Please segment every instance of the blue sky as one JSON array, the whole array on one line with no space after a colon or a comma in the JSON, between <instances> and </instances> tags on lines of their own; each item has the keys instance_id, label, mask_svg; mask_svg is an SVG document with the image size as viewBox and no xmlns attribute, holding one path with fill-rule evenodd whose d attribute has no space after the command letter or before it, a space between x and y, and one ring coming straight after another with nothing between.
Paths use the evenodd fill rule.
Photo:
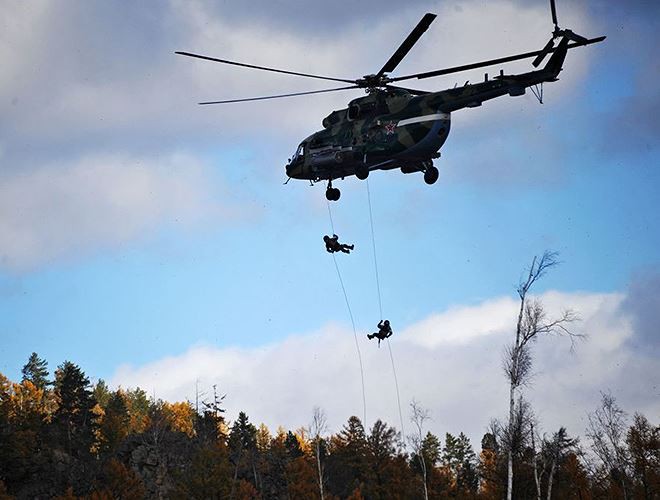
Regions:
<instances>
[{"instance_id":1,"label":"blue sky","mask_svg":"<svg viewBox=\"0 0 660 500\"><path fill-rule=\"evenodd\" d=\"M323 391L323 374L299 374L300 355L317 361L308 369L328 373L350 366L354 391L356 354L342 347L352 332L334 266L320 239L331 230L322 186L293 181L284 187L284 164L302 138L318 129L322 118L360 93L308 97L226 107L198 107L196 101L313 89L309 82L177 57L173 50L186 50L253 63L352 78L379 68L425 11L441 14L399 69L402 75L542 47L552 28L546 2L362 2L353 11L341 2L308 5L305 15L293 0L274 8L265 3L255 12L235 4L165 2L159 9L94 2L71 4L6 2L0 51L6 61L0 81L0 270L0 371L15 380L33 350L55 367L67 359L79 363L89 376L125 385L146 384L163 397L190 398L192 386L158 385L145 375L170 362L188 379L227 387L229 405L259 412L268 424L304 425L317 390ZM370 179L384 315L394 323L402 359L429 358L428 373L400 363L404 405L421 379L436 378L431 360L463 355L461 369L474 371L475 359L490 359L493 371L486 377L505 385L497 364L507 335L493 326L493 336L483 340L462 318L476 316L487 325L491 300L508 310L519 276L534 255L551 248L560 252L562 264L545 278L536 291L558 304L588 310L582 328L620 325L617 345L632 345L636 335L648 343L646 357L635 365L657 369L657 336L645 334L660 304L659 255L660 235L658 121L657 6L651 2L558 2L560 23L586 36L608 35L606 42L570 52L558 83L546 85L543 106L531 96L499 99L452 115L452 131L439 159L440 181L427 187L420 176L378 171ZM365 184L353 178L339 183L343 198L331 207L337 233L357 246L354 254L338 257L360 335L360 346L380 375L390 369L375 346L362 337L379 321ZM588 387L573 385L571 395L597 401L598 391L614 388L631 410L658 410L656 379L646 380L647 391L628 391L622 379L604 371L588 353L603 350L598 337L580 359L595 372ZM284 410L258 406L246 381L264 382L268 364L282 365L281 382L311 380L301 391L311 394ZM439 415L436 425L450 425L474 402L449 416L438 392L427 392L423 402ZM443 320L466 332L466 342L428 344L443 328ZM335 423L362 409L360 400L327 403ZM505 399L479 409L485 413L470 426L474 434L504 410ZM425 80L425 89L445 88L482 74ZM215 356L239 367L233 372L195 367ZM240 365L274 352L282 354L242 377ZM631 293L644 289L644 307L632 307ZM374 394L370 396L388 417L393 406ZM635 350L611 352L630 363ZM539 383L556 384L548 367ZM517 63L506 71L528 71L528 63ZM476 389L457 383L455 394Z\"/></svg>"}]
</instances>

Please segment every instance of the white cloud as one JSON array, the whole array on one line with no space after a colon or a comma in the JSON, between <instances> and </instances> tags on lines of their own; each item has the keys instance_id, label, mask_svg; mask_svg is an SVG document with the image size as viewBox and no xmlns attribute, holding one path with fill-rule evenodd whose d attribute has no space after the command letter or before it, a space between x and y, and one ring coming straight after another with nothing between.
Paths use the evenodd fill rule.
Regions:
<instances>
[{"instance_id":1,"label":"white cloud","mask_svg":"<svg viewBox=\"0 0 660 500\"><path fill-rule=\"evenodd\" d=\"M338 430L350 415L363 415L359 366L352 332L338 325L329 325L314 333L292 336L282 341L256 348L245 349L196 346L185 353L138 367L121 366L111 380L113 386L141 387L167 400L194 399L195 380L207 388L216 383L226 397L229 419L244 409L253 420L294 428L307 424L314 405L325 407L334 431ZM437 433L465 431L471 437L476 448L491 418L505 416L508 392L501 368L501 354L504 345L512 340L516 315L515 300L503 296L472 306L457 306L396 332L392 342L404 415L404 426L408 425L408 403L414 397L433 413L432 430ZM583 321L575 324L576 331L588 334L589 339L576 345L573 353L568 339L546 338L534 346L536 376L527 393L546 430L551 431L564 424L574 435L584 432L584 415L597 405L600 390L611 389L626 410L656 415L660 409L656 398L649 397L648 391L658 382L648 373L649 365L624 346L633 333L630 320L621 308L623 295L550 292L541 297L550 316L569 306L578 311ZM400 428L393 376L387 345L378 347L360 332L358 339L364 361L368 423L380 418Z\"/></svg>"},{"instance_id":2,"label":"white cloud","mask_svg":"<svg viewBox=\"0 0 660 500\"><path fill-rule=\"evenodd\" d=\"M423 320L407 328L403 333L407 339L424 347L433 348L443 344L466 344L476 340L480 337L503 331L511 327L512 318L516 316L517 302L511 298L504 297L484 302L479 305L478 314L475 309L463 306L454 306L443 312L434 314Z\"/></svg>"},{"instance_id":3,"label":"white cloud","mask_svg":"<svg viewBox=\"0 0 660 500\"><path fill-rule=\"evenodd\" d=\"M54 259L66 258L105 246L114 246L150 235L153 229L168 223L182 228L210 219L222 221L237 215L231 206L218 204L206 165L186 155L176 154L160 158L145 158L116 155L95 155L84 157L73 163L44 165L20 173L12 171L0 176L0 266L15 270L25 270Z\"/></svg>"}]
</instances>

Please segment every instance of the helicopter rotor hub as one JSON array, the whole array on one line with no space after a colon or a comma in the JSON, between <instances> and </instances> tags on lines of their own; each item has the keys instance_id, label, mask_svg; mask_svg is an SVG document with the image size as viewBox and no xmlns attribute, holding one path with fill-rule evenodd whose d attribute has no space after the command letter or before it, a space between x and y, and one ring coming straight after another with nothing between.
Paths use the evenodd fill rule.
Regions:
<instances>
[{"instance_id":1,"label":"helicopter rotor hub","mask_svg":"<svg viewBox=\"0 0 660 500\"><path fill-rule=\"evenodd\" d=\"M372 89L385 87L389 83L391 82L391 79L384 75L371 74L365 75L360 79L356 80L356 85L362 88Z\"/></svg>"}]
</instances>

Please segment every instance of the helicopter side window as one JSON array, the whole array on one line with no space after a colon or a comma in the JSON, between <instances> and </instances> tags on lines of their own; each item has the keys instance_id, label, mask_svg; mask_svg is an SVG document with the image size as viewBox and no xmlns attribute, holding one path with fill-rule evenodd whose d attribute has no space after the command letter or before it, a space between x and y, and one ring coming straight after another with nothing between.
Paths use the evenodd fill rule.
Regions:
<instances>
[{"instance_id":1,"label":"helicopter side window","mask_svg":"<svg viewBox=\"0 0 660 500\"><path fill-rule=\"evenodd\" d=\"M360 109L359 105L355 104L353 104L348 107L348 118L349 120L353 120L357 119L359 115Z\"/></svg>"}]
</instances>

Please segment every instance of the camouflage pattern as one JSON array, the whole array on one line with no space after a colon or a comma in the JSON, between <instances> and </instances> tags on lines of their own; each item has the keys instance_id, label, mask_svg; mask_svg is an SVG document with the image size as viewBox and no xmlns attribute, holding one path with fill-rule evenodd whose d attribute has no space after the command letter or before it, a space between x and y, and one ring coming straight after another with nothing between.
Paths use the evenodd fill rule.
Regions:
<instances>
[{"instance_id":1,"label":"camouflage pattern","mask_svg":"<svg viewBox=\"0 0 660 500\"><path fill-rule=\"evenodd\" d=\"M311 135L304 140L286 167L287 175L292 178L316 181L337 179L353 175L365 178L369 171L399 168L405 173L425 170L432 165L432 160L439 157L439 151L449 134L451 112L468 107L479 107L484 101L505 95L515 96L524 95L526 88L543 82L556 81L567 51L565 39L543 69L517 75L499 75L492 80L486 75L483 82L437 92L417 94L400 88L373 89L368 95L352 100L346 108L334 111L323 120L324 129Z\"/></svg>"}]
</instances>

